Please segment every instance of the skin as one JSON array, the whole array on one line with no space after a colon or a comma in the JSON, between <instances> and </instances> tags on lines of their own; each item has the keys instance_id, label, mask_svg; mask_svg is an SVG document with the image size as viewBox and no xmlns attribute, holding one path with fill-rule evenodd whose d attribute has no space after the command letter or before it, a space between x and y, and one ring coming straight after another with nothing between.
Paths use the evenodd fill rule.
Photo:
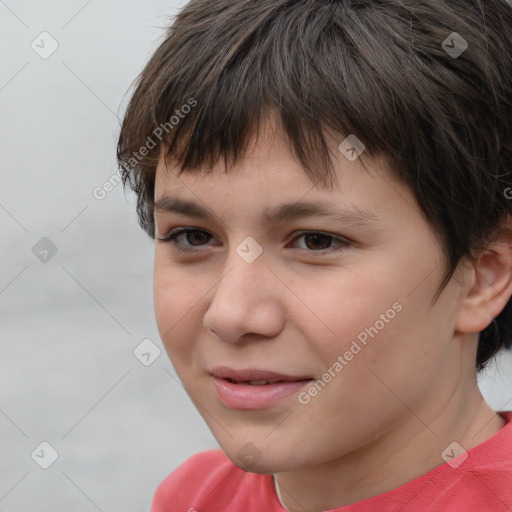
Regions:
<instances>
[{"instance_id":1,"label":"skin","mask_svg":"<svg viewBox=\"0 0 512 512\"><path fill-rule=\"evenodd\" d=\"M155 199L166 195L195 201L212 209L223 222L170 212L155 212L157 238L163 237L174 227L192 227L207 232L205 238L182 235L177 240L197 252L180 254L171 244L155 240L154 297L156 321L165 349L182 383L224 452L235 465L254 473L273 474L283 507L289 511L320 511L346 505L389 491L446 462L440 455L455 439L466 451L492 437L505 423L485 402L477 386L475 362L478 335L504 307L512 292L512 253L510 239L501 237L476 267L464 260L436 302L431 302L444 276L446 262L439 241L425 221L411 192L387 173L383 159L349 161L339 151L335 161L338 183L331 189L315 186L302 169L277 123L270 116L262 125L257 138L253 137L243 158L226 175L221 162L211 174L177 175L176 167L161 158L156 172ZM308 404L301 404L294 394L267 410L233 410L221 404L208 372L220 364L236 368L260 368L292 375L309 375L318 380L348 349L357 335L372 325L397 301L403 307ZM297 200L325 201L335 205L355 205L380 217L371 227L355 227L313 216L266 225L262 209ZM263 247L263 253L250 265L236 253L237 246L250 235ZM248 468L237 454L248 441L259 450L260 459ZM301 235L300 231L319 231L335 237L315 241ZM336 236L353 243L339 246Z\"/></svg>"}]
</instances>

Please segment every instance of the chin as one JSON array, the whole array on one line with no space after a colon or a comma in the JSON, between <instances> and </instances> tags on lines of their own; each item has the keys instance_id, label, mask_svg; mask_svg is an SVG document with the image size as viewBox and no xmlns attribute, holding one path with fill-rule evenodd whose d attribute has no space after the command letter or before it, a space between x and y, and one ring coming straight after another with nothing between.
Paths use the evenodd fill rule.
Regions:
<instances>
[{"instance_id":1,"label":"chin","mask_svg":"<svg viewBox=\"0 0 512 512\"><path fill-rule=\"evenodd\" d=\"M290 458L286 455L277 453L273 450L271 457L265 457L264 453L259 452L254 454L254 458L247 460L246 453L252 450L227 450L223 449L224 453L233 464L243 471L262 475L273 474L280 472L294 470L293 464L290 464ZM288 465L283 462L288 460Z\"/></svg>"},{"instance_id":2,"label":"chin","mask_svg":"<svg viewBox=\"0 0 512 512\"><path fill-rule=\"evenodd\" d=\"M255 464L246 465L235 457L234 460L230 458L231 462L235 465L240 469L246 472L258 474L263 475L267 475L272 474L283 471L284 469L278 468L271 464L265 464L261 462L261 461Z\"/></svg>"}]
</instances>

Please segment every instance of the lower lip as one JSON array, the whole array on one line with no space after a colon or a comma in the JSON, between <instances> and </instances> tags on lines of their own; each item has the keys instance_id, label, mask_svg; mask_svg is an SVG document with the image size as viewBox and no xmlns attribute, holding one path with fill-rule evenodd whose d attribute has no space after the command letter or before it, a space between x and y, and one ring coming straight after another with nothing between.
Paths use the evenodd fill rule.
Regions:
<instances>
[{"instance_id":1,"label":"lower lip","mask_svg":"<svg viewBox=\"0 0 512 512\"><path fill-rule=\"evenodd\" d=\"M225 379L213 377L215 387L221 401L228 407L236 409L261 409L270 407L274 405L284 398L295 393L312 381L311 380L291 381L285 381L260 386L247 384L234 384Z\"/></svg>"}]
</instances>

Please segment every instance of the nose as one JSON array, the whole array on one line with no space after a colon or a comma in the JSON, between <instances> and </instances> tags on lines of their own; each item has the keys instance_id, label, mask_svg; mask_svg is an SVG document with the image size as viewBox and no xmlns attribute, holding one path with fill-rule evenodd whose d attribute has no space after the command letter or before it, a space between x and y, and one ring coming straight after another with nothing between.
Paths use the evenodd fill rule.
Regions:
<instances>
[{"instance_id":1,"label":"nose","mask_svg":"<svg viewBox=\"0 0 512 512\"><path fill-rule=\"evenodd\" d=\"M244 261L235 251L225 267L226 271L218 284L213 290L213 295L208 308L203 318L203 326L222 340L233 343L239 343L252 338L271 338L277 336L283 328L285 320L285 287L267 265L263 255L251 263Z\"/></svg>"}]
</instances>

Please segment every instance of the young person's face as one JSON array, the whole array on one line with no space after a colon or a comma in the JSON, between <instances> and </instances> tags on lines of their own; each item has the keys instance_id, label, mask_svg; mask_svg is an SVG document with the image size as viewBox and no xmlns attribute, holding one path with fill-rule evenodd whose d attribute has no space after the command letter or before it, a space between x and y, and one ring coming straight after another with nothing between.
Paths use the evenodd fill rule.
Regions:
<instances>
[{"instance_id":1,"label":"young person's face","mask_svg":"<svg viewBox=\"0 0 512 512\"><path fill-rule=\"evenodd\" d=\"M181 382L226 454L237 466L265 474L320 465L366 446L410 421L418 429L438 416L459 384L462 344L453 342L460 289L453 278L435 303L431 302L446 270L440 244L422 216L412 193L385 173L383 161L365 159L366 171L359 158L351 162L340 152L335 163L338 183L335 189L315 187L299 165L282 134L265 129L229 174L224 174L222 160L211 174L177 175L177 169L160 162L156 173L155 201L166 196L193 203L214 213L218 220L164 210L156 211L156 237L163 238L172 228L187 227L197 231L176 237L188 252L179 252L173 244L155 240L154 301L159 334ZM240 397L230 401L219 394L211 371L222 366L236 370L257 369L314 380L283 388L294 392L280 399L264 401L262 387L254 387L250 398ZM346 220L310 215L269 222L262 212L298 202L321 204L333 212L342 209L353 212ZM362 218L362 210L375 220Z\"/></svg>"}]
</instances>

